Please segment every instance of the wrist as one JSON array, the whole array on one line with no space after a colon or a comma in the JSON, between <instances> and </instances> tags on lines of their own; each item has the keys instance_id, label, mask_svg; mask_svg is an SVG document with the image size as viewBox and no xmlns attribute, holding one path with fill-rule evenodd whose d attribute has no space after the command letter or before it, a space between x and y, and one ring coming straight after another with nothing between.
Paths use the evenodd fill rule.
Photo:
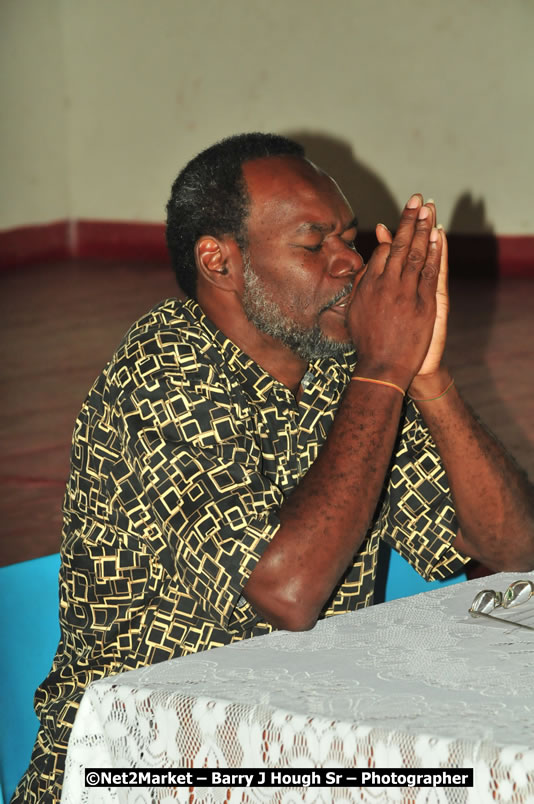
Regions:
<instances>
[{"instance_id":1,"label":"wrist","mask_svg":"<svg viewBox=\"0 0 534 804\"><path fill-rule=\"evenodd\" d=\"M436 372L426 375L416 375L413 379L407 390L407 395L415 401L429 401L441 396L447 390L451 387L454 381L449 371L444 367L440 367Z\"/></svg>"},{"instance_id":2,"label":"wrist","mask_svg":"<svg viewBox=\"0 0 534 804\"><path fill-rule=\"evenodd\" d=\"M353 377L364 377L373 380L391 383L401 388L403 392L407 391L413 376L410 371L403 367L377 363L366 360L362 360L357 363L353 373Z\"/></svg>"}]
</instances>

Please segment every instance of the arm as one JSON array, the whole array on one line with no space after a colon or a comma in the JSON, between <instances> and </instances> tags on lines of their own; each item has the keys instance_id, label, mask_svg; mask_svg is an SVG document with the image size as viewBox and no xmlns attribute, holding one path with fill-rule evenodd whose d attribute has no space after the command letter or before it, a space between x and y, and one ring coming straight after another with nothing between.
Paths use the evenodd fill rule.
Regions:
<instances>
[{"instance_id":1,"label":"arm","mask_svg":"<svg viewBox=\"0 0 534 804\"><path fill-rule=\"evenodd\" d=\"M477 420L454 387L443 396L435 400L451 382L451 377L441 363L445 343L448 307L447 266L447 244L445 236L442 232L443 245L440 275L437 288L437 312L432 343L423 365L409 388L409 394L417 400L432 400L416 402L435 442L446 468L458 518L461 528L454 545L461 552L482 562L489 567L498 571L531 570L534 566L534 489L526 475L514 462L488 430Z\"/></svg>"},{"instance_id":2,"label":"arm","mask_svg":"<svg viewBox=\"0 0 534 804\"><path fill-rule=\"evenodd\" d=\"M261 615L275 626L298 630L312 627L320 612L366 535L382 489L397 435L403 394L390 387L359 382L350 382L322 451L306 476L280 510L281 526L253 571L243 593ZM442 242L433 226L433 212L417 198L414 205L404 210L399 229L392 244L382 243L375 251L353 297L347 318L349 330L360 358L357 371L358 376L393 382L405 390L422 364L430 344L436 315L436 291Z\"/></svg>"},{"instance_id":3,"label":"arm","mask_svg":"<svg viewBox=\"0 0 534 804\"><path fill-rule=\"evenodd\" d=\"M478 421L453 386L445 396L432 401L416 403L432 435L447 471L460 529L454 545L460 552L477 559L496 571L518 571L531 570L534 566L534 490L528 479L487 429ZM410 391L413 396L424 399L438 395L450 383L450 376L446 370L441 368L432 376L414 379Z\"/></svg>"}]
</instances>

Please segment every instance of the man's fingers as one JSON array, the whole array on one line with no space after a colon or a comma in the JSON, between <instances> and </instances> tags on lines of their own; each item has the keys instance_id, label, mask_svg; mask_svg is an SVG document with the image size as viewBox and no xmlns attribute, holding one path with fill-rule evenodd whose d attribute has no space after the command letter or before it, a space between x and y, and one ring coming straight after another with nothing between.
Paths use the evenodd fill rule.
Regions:
<instances>
[{"instance_id":1,"label":"man's fingers","mask_svg":"<svg viewBox=\"0 0 534 804\"><path fill-rule=\"evenodd\" d=\"M375 229L378 245L374 250L367 267L371 276L378 276L382 274L387 260L389 256L393 237L388 228L384 224L378 223Z\"/></svg>"},{"instance_id":2,"label":"man's fingers","mask_svg":"<svg viewBox=\"0 0 534 804\"><path fill-rule=\"evenodd\" d=\"M384 240L379 243L374 250L367 264L367 273L369 277L374 276L380 276L383 272L390 253L391 247L390 243Z\"/></svg>"},{"instance_id":3,"label":"man's fingers","mask_svg":"<svg viewBox=\"0 0 534 804\"><path fill-rule=\"evenodd\" d=\"M429 244L424 265L419 275L418 291L422 298L427 298L435 296L441 272L440 272L442 249L442 240L440 230L434 227L431 231L429 238Z\"/></svg>"},{"instance_id":4,"label":"man's fingers","mask_svg":"<svg viewBox=\"0 0 534 804\"><path fill-rule=\"evenodd\" d=\"M382 223L377 223L375 230L377 241L380 243L386 243L391 244L393 241L393 237L390 231L386 225Z\"/></svg>"},{"instance_id":5,"label":"man's fingers","mask_svg":"<svg viewBox=\"0 0 534 804\"><path fill-rule=\"evenodd\" d=\"M408 201L402 213L398 229L392 242L390 254L387 263L387 267L388 273L400 275L411 246L417 224L419 214L422 207L423 200L421 194L414 194Z\"/></svg>"},{"instance_id":6,"label":"man's fingers","mask_svg":"<svg viewBox=\"0 0 534 804\"><path fill-rule=\"evenodd\" d=\"M421 271L425 268L430 250L430 238L432 234L434 244L438 239L433 226L434 211L432 207L425 204L419 209L412 241L404 262L403 273L402 271L403 278L409 282L411 280L414 285L418 282Z\"/></svg>"},{"instance_id":7,"label":"man's fingers","mask_svg":"<svg viewBox=\"0 0 534 804\"><path fill-rule=\"evenodd\" d=\"M441 249L440 268L438 280L437 291L438 294L448 295L448 243L445 231L442 227L438 227L441 238Z\"/></svg>"},{"instance_id":8,"label":"man's fingers","mask_svg":"<svg viewBox=\"0 0 534 804\"><path fill-rule=\"evenodd\" d=\"M422 270L426 271L427 278L434 273L434 253L441 248L441 238L435 233L436 211L434 202L430 201L424 204L421 194L413 194L404 208L398 230L394 237L384 224L376 224L376 236L379 244L372 256L368 266L371 275L380 276L385 270L390 277L403 275L405 281L412 282L415 290ZM434 246L430 247L432 232Z\"/></svg>"},{"instance_id":9,"label":"man's fingers","mask_svg":"<svg viewBox=\"0 0 534 804\"><path fill-rule=\"evenodd\" d=\"M428 199L425 203L425 205L429 207L432 213L432 226L435 227L437 218L436 215L436 208L435 203L433 199Z\"/></svg>"}]
</instances>

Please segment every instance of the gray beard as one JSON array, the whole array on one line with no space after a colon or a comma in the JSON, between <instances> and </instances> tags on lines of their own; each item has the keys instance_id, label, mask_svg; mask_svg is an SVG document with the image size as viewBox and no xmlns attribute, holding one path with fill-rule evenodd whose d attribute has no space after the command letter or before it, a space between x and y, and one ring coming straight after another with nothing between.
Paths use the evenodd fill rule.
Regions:
<instances>
[{"instance_id":1,"label":"gray beard","mask_svg":"<svg viewBox=\"0 0 534 804\"><path fill-rule=\"evenodd\" d=\"M274 300L258 274L254 271L248 254L244 254L243 274L244 278L244 292L242 300L243 308L248 320L260 331L278 340L300 357L308 362L322 358L333 357L339 360L345 354L353 350L351 342L339 342L323 334L318 323L308 329L300 327L287 315L282 311L278 303ZM320 311L319 315L342 298L348 292L346 287Z\"/></svg>"}]
</instances>

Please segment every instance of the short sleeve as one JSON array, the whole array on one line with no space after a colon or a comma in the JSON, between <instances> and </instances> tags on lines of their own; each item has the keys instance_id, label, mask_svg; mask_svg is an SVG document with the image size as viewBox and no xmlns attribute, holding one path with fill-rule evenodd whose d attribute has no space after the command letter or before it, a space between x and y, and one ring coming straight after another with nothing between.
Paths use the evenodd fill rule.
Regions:
<instances>
[{"instance_id":1,"label":"short sleeve","mask_svg":"<svg viewBox=\"0 0 534 804\"><path fill-rule=\"evenodd\" d=\"M283 493L261 473L261 453L255 440L250 413L236 403L222 383L206 382L197 376L178 371L162 373L122 395L118 409L124 452L142 488L146 515L155 521L171 551L177 580L216 622L226 628L248 578L279 526L278 510L283 502Z\"/></svg>"},{"instance_id":2,"label":"short sleeve","mask_svg":"<svg viewBox=\"0 0 534 804\"><path fill-rule=\"evenodd\" d=\"M462 570L469 559L456 551L453 546L458 527L447 476L436 447L414 404L408 401L403 423L389 472L377 522L381 537L396 550L427 580L442 579Z\"/></svg>"}]
</instances>

